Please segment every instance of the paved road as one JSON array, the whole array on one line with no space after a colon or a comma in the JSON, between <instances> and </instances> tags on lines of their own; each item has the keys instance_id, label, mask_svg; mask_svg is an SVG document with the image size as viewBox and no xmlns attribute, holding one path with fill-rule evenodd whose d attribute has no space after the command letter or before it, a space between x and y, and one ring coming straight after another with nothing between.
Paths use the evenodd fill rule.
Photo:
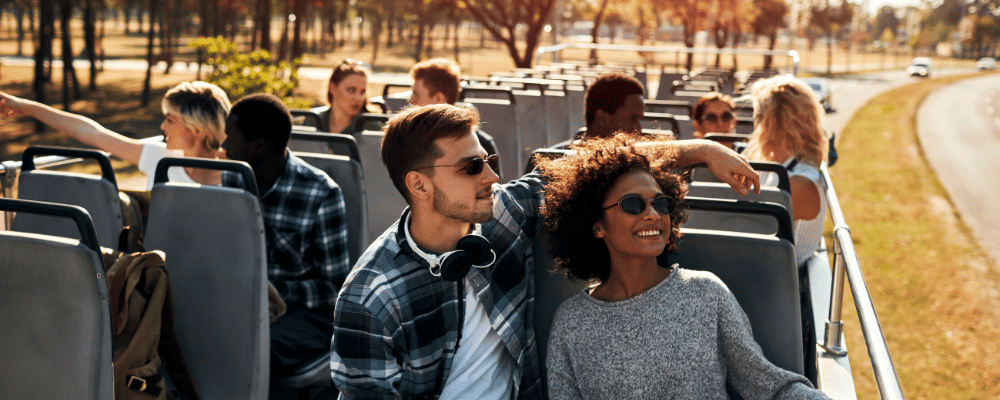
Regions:
<instances>
[{"instance_id":1,"label":"paved road","mask_svg":"<svg viewBox=\"0 0 1000 400\"><path fill-rule=\"evenodd\" d=\"M917 117L918 136L926 156L962 217L981 244L993 257L995 262L1000 262L1000 201L996 200L1000 192L1000 179L996 178L1000 170L1000 76L990 75L961 81L938 90L927 97L919 109Z\"/></svg>"}]
</instances>

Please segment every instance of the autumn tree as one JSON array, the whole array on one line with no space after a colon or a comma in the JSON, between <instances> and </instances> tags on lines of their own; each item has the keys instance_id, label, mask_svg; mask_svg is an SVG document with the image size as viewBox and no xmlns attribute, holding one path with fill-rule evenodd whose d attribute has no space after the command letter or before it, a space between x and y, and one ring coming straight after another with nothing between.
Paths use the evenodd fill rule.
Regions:
<instances>
[{"instance_id":1,"label":"autumn tree","mask_svg":"<svg viewBox=\"0 0 1000 400\"><path fill-rule=\"evenodd\" d=\"M827 74L832 73L832 43L837 32L844 26L850 22L853 16L853 11L850 5L846 0L837 6L830 5L828 0L824 0L824 2L815 4L810 8L810 25L822 31L827 39Z\"/></svg>"},{"instance_id":2,"label":"autumn tree","mask_svg":"<svg viewBox=\"0 0 1000 400\"><path fill-rule=\"evenodd\" d=\"M549 16L555 5L557 0L450 0L455 2L460 9L467 10L474 19L493 37L504 44L516 67L521 68L530 68L532 64L544 25L549 21ZM519 37L523 38L525 44L523 49L519 49L517 44ZM524 34L518 36L519 24L524 26Z\"/></svg>"},{"instance_id":3,"label":"autumn tree","mask_svg":"<svg viewBox=\"0 0 1000 400\"><path fill-rule=\"evenodd\" d=\"M786 17L788 15L789 9L783 0L752 0L753 7L758 10L757 14L752 20L750 24L750 28L753 33L757 35L764 36L768 39L768 50L774 50L778 32L787 26ZM773 61L773 56L769 55L764 55L763 69L770 69Z\"/></svg>"},{"instance_id":4,"label":"autumn tree","mask_svg":"<svg viewBox=\"0 0 1000 400\"><path fill-rule=\"evenodd\" d=\"M711 2L700 0L653 0L657 2L663 2L667 11L671 14L673 21L677 24L682 26L683 34L682 36L684 44L688 49L693 49L695 42L695 36L697 32L704 29L707 16L711 6ZM693 68L694 53L688 52L685 67L690 72Z\"/></svg>"}]
</instances>

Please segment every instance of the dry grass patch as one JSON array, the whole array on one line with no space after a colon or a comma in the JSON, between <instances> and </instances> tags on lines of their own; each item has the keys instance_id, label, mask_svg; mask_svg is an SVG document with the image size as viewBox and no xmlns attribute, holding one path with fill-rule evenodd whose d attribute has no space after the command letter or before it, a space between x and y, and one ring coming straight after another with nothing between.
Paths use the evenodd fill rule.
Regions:
<instances>
[{"instance_id":1,"label":"dry grass patch","mask_svg":"<svg viewBox=\"0 0 1000 400\"><path fill-rule=\"evenodd\" d=\"M843 206L881 323L905 393L910 399L987 399L1000 397L1000 366L995 355L1000 353L997 283L1000 279L992 260L979 248L969 230L961 222L947 195L922 155L915 131L915 115L922 100L933 90L964 77L951 77L922 82L895 89L877 97L857 113L845 129L838 148L844 156L831 172ZM853 322L857 320L853 307L848 306L846 336L853 354L851 360L860 398L878 398L861 331Z\"/></svg>"}]
</instances>

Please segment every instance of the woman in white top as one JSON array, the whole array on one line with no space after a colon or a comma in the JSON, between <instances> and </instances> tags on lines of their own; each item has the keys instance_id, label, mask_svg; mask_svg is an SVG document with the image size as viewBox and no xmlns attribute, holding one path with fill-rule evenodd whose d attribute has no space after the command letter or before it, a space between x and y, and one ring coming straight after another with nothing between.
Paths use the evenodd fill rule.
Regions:
<instances>
[{"instance_id":1,"label":"woman in white top","mask_svg":"<svg viewBox=\"0 0 1000 400\"><path fill-rule=\"evenodd\" d=\"M220 151L220 146L225 139L225 119L232 105L225 92L216 85L201 81L181 83L168 91L160 104L165 117L160 127L164 134L165 143L144 143L112 131L86 117L55 109L46 105L0 92L0 114L9 117L24 115L30 116L84 143L108 152L117 157L137 165L140 171L148 176L147 190L151 189L157 163L164 157L193 157L217 159L224 158L224 152ZM171 181L217 185L221 183L221 172L217 171L191 168L171 168L168 172Z\"/></svg>"},{"instance_id":2,"label":"woman in white top","mask_svg":"<svg viewBox=\"0 0 1000 400\"><path fill-rule=\"evenodd\" d=\"M754 131L743 153L749 161L766 161L784 164L788 169L790 180L794 226L796 256L798 265L802 265L818 247L822 234L827 206L819 167L826 159L827 143L820 119L822 109L813 91L802 81L790 76L779 76L758 81L752 87L752 99L754 110ZM761 184L766 184L764 175Z\"/></svg>"}]
</instances>

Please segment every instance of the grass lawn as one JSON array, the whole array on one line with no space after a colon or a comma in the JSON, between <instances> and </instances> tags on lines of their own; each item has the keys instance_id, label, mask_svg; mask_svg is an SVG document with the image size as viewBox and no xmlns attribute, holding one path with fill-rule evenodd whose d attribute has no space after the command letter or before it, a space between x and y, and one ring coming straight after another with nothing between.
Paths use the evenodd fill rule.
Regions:
<instances>
[{"instance_id":1,"label":"grass lawn","mask_svg":"<svg viewBox=\"0 0 1000 400\"><path fill-rule=\"evenodd\" d=\"M925 96L940 87L964 77L947 77L908 85L882 94L858 111L844 130L838 148L842 157L831 173L847 221L850 226L862 267L905 393L909 399L1000 399L1000 325L1000 295L997 290L1000 276L994 263L978 246L968 228L962 223L942 186L924 158L915 130L916 112ZM851 298L846 298L845 303L845 328L859 399L879 398Z\"/></svg>"}]
</instances>

